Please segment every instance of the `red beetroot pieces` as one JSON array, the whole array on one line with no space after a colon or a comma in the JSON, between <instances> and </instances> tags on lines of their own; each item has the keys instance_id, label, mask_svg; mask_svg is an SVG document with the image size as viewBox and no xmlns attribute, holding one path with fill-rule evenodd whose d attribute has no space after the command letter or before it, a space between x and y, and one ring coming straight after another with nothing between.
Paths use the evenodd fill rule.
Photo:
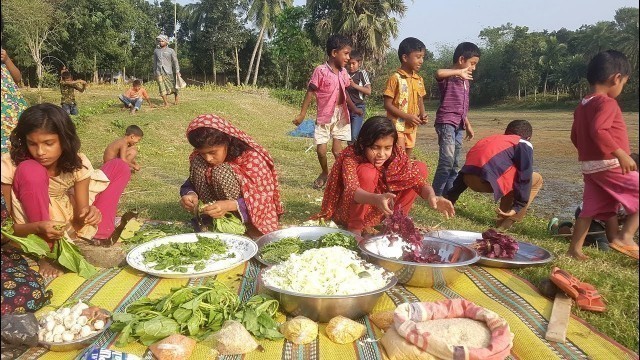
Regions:
<instances>
[{"instance_id":1,"label":"red beetroot pieces","mask_svg":"<svg viewBox=\"0 0 640 360\"><path fill-rule=\"evenodd\" d=\"M517 241L513 238L505 234L500 233L493 229L490 229L482 233L482 239L476 239L475 247L481 256L491 258L513 259L519 248Z\"/></svg>"},{"instance_id":2,"label":"red beetroot pieces","mask_svg":"<svg viewBox=\"0 0 640 360\"><path fill-rule=\"evenodd\" d=\"M442 259L433 248L423 247L423 234L416 228L412 219L406 215L397 207L391 216L386 217L383 223L384 229L383 234L387 236L391 243L402 238L410 247L404 251L403 260L420 263L443 263Z\"/></svg>"}]
</instances>

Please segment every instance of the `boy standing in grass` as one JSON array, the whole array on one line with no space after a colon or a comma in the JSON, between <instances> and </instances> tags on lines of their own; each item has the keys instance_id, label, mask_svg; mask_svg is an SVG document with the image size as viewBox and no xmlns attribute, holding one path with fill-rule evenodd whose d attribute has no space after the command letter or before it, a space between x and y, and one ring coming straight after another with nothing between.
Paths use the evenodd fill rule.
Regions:
<instances>
[{"instance_id":1,"label":"boy standing in grass","mask_svg":"<svg viewBox=\"0 0 640 360\"><path fill-rule=\"evenodd\" d=\"M84 92L87 86L86 81L82 80L73 80L71 73L68 71L63 71L61 74L60 86L61 98L61 105L62 109L66 111L70 115L78 115L78 110L75 97L75 91Z\"/></svg>"},{"instance_id":2,"label":"boy standing in grass","mask_svg":"<svg viewBox=\"0 0 640 360\"><path fill-rule=\"evenodd\" d=\"M401 42L398 49L398 55L402 66L388 79L384 93L384 106L387 112L387 117L394 122L398 135L398 145L404 148L409 158L416 143L417 126L427 122L427 116L425 112L423 99L426 94L423 79L418 73L424 61L426 47L421 41L410 36Z\"/></svg>"},{"instance_id":3,"label":"boy standing in grass","mask_svg":"<svg viewBox=\"0 0 640 360\"><path fill-rule=\"evenodd\" d=\"M119 100L123 103L125 107L130 109L130 113L134 115L136 111L139 111L142 105L143 99L147 101L150 107L153 107L147 92L142 86L141 82L138 78L132 82L132 87L123 94L119 95Z\"/></svg>"},{"instance_id":4,"label":"boy standing in grass","mask_svg":"<svg viewBox=\"0 0 640 360\"><path fill-rule=\"evenodd\" d=\"M314 133L314 137L318 158L322 172L314 182L313 187L319 189L325 186L328 175L327 152L327 143L332 139L332 153L336 159L342 149L342 141L351 141L351 132L349 116L349 110L362 114L361 110L355 107L346 91L352 81L345 67L349 63L351 48L351 40L343 35L331 35L327 41L326 50L329 59L325 64L317 66L312 74L304 100L301 107L301 113L292 121L296 126L302 123L314 95L317 100L317 115Z\"/></svg>"},{"instance_id":5,"label":"boy standing in grass","mask_svg":"<svg viewBox=\"0 0 640 360\"><path fill-rule=\"evenodd\" d=\"M456 47L453 57L453 66L448 69L439 69L435 74L440 93L440 104L437 111L434 125L438 136L439 152L438 166L434 175L433 186L436 195L440 196L447 193L451 187L458 174L463 136L466 131L466 140L470 140L475 136L468 118L470 80L472 80L472 73L475 69L480 57L480 51L476 44L468 42L463 42Z\"/></svg>"},{"instance_id":6,"label":"boy standing in grass","mask_svg":"<svg viewBox=\"0 0 640 360\"><path fill-rule=\"evenodd\" d=\"M357 113L353 111L350 112L351 138L351 143L354 142L357 138L364 121L366 111L365 108L365 96L371 95L371 85L368 74L365 69L361 69L363 56L359 51L355 50L351 52L348 67L348 72L351 79L350 85L347 89L349 96L355 107L361 111L361 113Z\"/></svg>"},{"instance_id":7,"label":"boy standing in grass","mask_svg":"<svg viewBox=\"0 0 640 360\"><path fill-rule=\"evenodd\" d=\"M131 125L126 128L124 137L117 139L107 146L103 155L103 164L114 158L119 158L125 161L133 171L139 171L141 167L137 163L135 159L138 153L136 146L141 140L143 136L143 131L136 125Z\"/></svg>"}]
</instances>

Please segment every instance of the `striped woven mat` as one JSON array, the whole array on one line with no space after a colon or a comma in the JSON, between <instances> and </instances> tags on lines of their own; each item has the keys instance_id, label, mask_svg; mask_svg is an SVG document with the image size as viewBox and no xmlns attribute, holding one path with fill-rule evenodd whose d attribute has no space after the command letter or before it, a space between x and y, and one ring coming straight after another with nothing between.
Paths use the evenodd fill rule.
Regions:
<instances>
[{"instance_id":1,"label":"striped woven mat","mask_svg":"<svg viewBox=\"0 0 640 360\"><path fill-rule=\"evenodd\" d=\"M507 320L515 336L511 359L638 359L638 355L595 330L579 318L572 316L569 324L566 344L547 342L544 338L553 303L539 294L531 284L506 270L472 266L452 284L436 286L432 289L397 286L384 294L374 308L374 312L389 311L402 302L429 301L451 298L464 298L499 314ZM52 306L58 306L70 299L80 298L111 311L123 311L128 304L142 297L156 297L166 294L174 287L203 284L206 278L188 279L162 279L141 273L129 267L113 269L104 269L91 279L86 280L74 274L66 274L53 280L48 287L53 290ZM320 325L320 332L316 341L302 347L286 341L259 341L266 351L250 353L244 356L220 356L223 360L238 359L320 359L333 360L364 359L368 360L387 359L381 346L371 339L379 339L383 333L365 317L358 320L367 327L367 332L363 338L352 344L341 345L331 342L324 333L324 325ZM261 266L256 260L246 263L214 277L237 291L241 299L246 300L258 291L256 279ZM93 344L141 356L145 359L152 358L144 345L134 343L122 348L114 347L118 335L108 330ZM39 347L28 350L20 359L78 359L83 351L61 353L51 352ZM209 349L198 343L191 360L210 359ZM40 310L38 315L52 309L47 307ZM286 321L285 315L281 315L279 321Z\"/></svg>"}]
</instances>

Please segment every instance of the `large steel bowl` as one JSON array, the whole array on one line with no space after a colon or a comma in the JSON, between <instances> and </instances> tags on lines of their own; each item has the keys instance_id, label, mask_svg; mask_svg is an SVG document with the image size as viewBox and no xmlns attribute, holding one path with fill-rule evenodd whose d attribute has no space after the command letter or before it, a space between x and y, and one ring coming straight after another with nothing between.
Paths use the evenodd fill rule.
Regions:
<instances>
[{"instance_id":1,"label":"large steel bowl","mask_svg":"<svg viewBox=\"0 0 640 360\"><path fill-rule=\"evenodd\" d=\"M262 248L269 243L275 242L288 237L298 237L303 241L317 241L322 236L331 233L339 232L348 235L356 237L355 234L345 230L337 228L314 226L292 227L272 232L259 237L256 241L258 248L258 252L255 258L263 264L268 266L275 265L262 259L261 254Z\"/></svg>"},{"instance_id":2,"label":"large steel bowl","mask_svg":"<svg viewBox=\"0 0 640 360\"><path fill-rule=\"evenodd\" d=\"M376 241L384 236L378 236L369 239L359 244L362 256L368 262L381 266L387 270L393 272L398 279L398 283L405 284L411 286L429 288L440 285L444 286L453 282L467 269L467 266L476 263L480 258L476 251L466 246L449 241L425 236L423 239L423 246L433 249L444 259L445 263L418 263L389 258L379 255L367 249L367 244Z\"/></svg>"},{"instance_id":3,"label":"large steel bowl","mask_svg":"<svg viewBox=\"0 0 640 360\"><path fill-rule=\"evenodd\" d=\"M304 316L316 322L325 323L335 317L340 315L352 319L357 319L370 313L373 309L379 298L388 290L397 284L397 278L391 274L389 281L385 286L379 289L365 293L350 295L332 295L328 296L303 294L289 291L267 285L262 280L262 270L260 277L260 283L263 291L274 298L279 301L281 309L293 316Z\"/></svg>"}]
</instances>

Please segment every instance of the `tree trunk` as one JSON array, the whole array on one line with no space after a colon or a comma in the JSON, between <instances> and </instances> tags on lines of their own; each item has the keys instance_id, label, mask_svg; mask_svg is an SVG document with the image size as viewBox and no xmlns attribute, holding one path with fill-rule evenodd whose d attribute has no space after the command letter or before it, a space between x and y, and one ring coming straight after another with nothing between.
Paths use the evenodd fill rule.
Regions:
<instances>
[{"instance_id":1,"label":"tree trunk","mask_svg":"<svg viewBox=\"0 0 640 360\"><path fill-rule=\"evenodd\" d=\"M290 77L290 65L288 61L287 61L286 65L285 80L285 89L289 89L290 83L289 85Z\"/></svg>"},{"instance_id":2,"label":"tree trunk","mask_svg":"<svg viewBox=\"0 0 640 360\"><path fill-rule=\"evenodd\" d=\"M253 67L255 56L258 50L259 45L261 44L262 38L263 37L266 26L266 21L264 21L262 26L255 46L251 57L249 66L246 77L244 83L245 85L249 85L248 84Z\"/></svg>"},{"instance_id":3,"label":"tree trunk","mask_svg":"<svg viewBox=\"0 0 640 360\"><path fill-rule=\"evenodd\" d=\"M543 92L543 97L546 97L547 89L548 75L548 71L545 75L544 85Z\"/></svg>"},{"instance_id":4,"label":"tree trunk","mask_svg":"<svg viewBox=\"0 0 640 360\"><path fill-rule=\"evenodd\" d=\"M122 71L122 84L125 84L126 82L126 67L123 66Z\"/></svg>"},{"instance_id":5,"label":"tree trunk","mask_svg":"<svg viewBox=\"0 0 640 360\"><path fill-rule=\"evenodd\" d=\"M537 85L534 89L534 101L537 102Z\"/></svg>"},{"instance_id":6,"label":"tree trunk","mask_svg":"<svg viewBox=\"0 0 640 360\"><path fill-rule=\"evenodd\" d=\"M212 50L212 64L213 78L213 82L214 86L217 85L217 78L216 67L215 54L215 50Z\"/></svg>"},{"instance_id":7,"label":"tree trunk","mask_svg":"<svg viewBox=\"0 0 640 360\"><path fill-rule=\"evenodd\" d=\"M527 88L525 85L524 90L524 95L526 101L527 95Z\"/></svg>"},{"instance_id":8,"label":"tree trunk","mask_svg":"<svg viewBox=\"0 0 640 360\"><path fill-rule=\"evenodd\" d=\"M559 100L559 93L560 91L558 85L556 88L556 102L560 101Z\"/></svg>"},{"instance_id":9,"label":"tree trunk","mask_svg":"<svg viewBox=\"0 0 640 360\"><path fill-rule=\"evenodd\" d=\"M519 81L518 83L518 91L517 96L519 102L521 99L521 86Z\"/></svg>"},{"instance_id":10,"label":"tree trunk","mask_svg":"<svg viewBox=\"0 0 640 360\"><path fill-rule=\"evenodd\" d=\"M260 44L258 52L258 57L256 63L255 70L253 76L252 86L256 86L259 69L261 58L262 51L264 42L264 37L260 43Z\"/></svg>"},{"instance_id":11,"label":"tree trunk","mask_svg":"<svg viewBox=\"0 0 640 360\"><path fill-rule=\"evenodd\" d=\"M234 49L235 53L236 70L236 74L237 86L239 86L241 85L240 72L239 61L238 50L237 45Z\"/></svg>"},{"instance_id":12,"label":"tree trunk","mask_svg":"<svg viewBox=\"0 0 640 360\"><path fill-rule=\"evenodd\" d=\"M97 84L99 81L98 76L97 61L97 57L95 53L94 54L94 58L93 75L93 82Z\"/></svg>"}]
</instances>

